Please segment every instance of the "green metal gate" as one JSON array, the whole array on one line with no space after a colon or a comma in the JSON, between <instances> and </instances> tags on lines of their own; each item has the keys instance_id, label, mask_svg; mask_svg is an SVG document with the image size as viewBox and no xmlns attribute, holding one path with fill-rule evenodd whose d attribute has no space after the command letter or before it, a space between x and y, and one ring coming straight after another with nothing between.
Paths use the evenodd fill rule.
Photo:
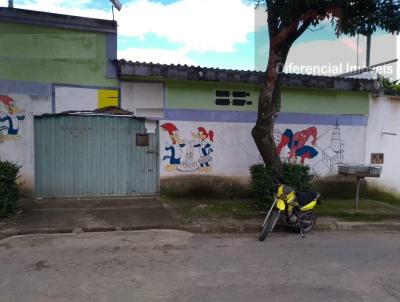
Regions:
<instances>
[{"instance_id":1,"label":"green metal gate","mask_svg":"<svg viewBox=\"0 0 400 302\"><path fill-rule=\"evenodd\" d=\"M158 133L152 134L146 134L144 120L136 119L131 117L91 115L69 115L59 116L51 116L35 117L35 184L37 197L72 197L95 196L117 196L155 194L159 192L159 151Z\"/></svg>"}]
</instances>

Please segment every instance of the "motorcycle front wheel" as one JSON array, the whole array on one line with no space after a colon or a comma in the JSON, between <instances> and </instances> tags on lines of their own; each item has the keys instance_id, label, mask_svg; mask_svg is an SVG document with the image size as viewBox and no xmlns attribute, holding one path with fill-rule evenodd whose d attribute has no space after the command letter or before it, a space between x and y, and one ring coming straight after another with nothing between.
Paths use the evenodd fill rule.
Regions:
<instances>
[{"instance_id":1,"label":"motorcycle front wheel","mask_svg":"<svg viewBox=\"0 0 400 302\"><path fill-rule=\"evenodd\" d=\"M316 223L316 216L314 212L312 211L308 211L304 213L303 213L300 218L301 222L300 221L301 225L300 228L302 228L302 233L305 234L309 233L312 230Z\"/></svg>"},{"instance_id":2,"label":"motorcycle front wheel","mask_svg":"<svg viewBox=\"0 0 400 302\"><path fill-rule=\"evenodd\" d=\"M268 235L273 229L280 216L280 212L277 210L272 210L268 218L264 223L261 230L259 237L259 241L264 241Z\"/></svg>"}]
</instances>

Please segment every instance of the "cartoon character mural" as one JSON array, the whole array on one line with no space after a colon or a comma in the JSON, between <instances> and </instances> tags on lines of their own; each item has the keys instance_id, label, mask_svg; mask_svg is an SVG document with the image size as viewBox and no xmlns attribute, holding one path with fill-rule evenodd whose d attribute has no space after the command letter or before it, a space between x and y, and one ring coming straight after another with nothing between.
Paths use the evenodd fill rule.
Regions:
<instances>
[{"instance_id":1,"label":"cartoon character mural","mask_svg":"<svg viewBox=\"0 0 400 302\"><path fill-rule=\"evenodd\" d=\"M166 123L160 126L168 135L170 141L165 143L165 149L170 154L163 156L163 161L168 160L168 164L164 167L167 172L179 171L180 172L193 172L198 170L200 172L207 173L211 171L211 165L213 149L212 144L214 140L214 133L212 130L208 131L203 127L198 127L196 132L191 132L193 138L189 139L182 139L179 134L178 128L173 123ZM197 147L199 151L199 156L196 156L195 150Z\"/></svg>"},{"instance_id":2,"label":"cartoon character mural","mask_svg":"<svg viewBox=\"0 0 400 302\"><path fill-rule=\"evenodd\" d=\"M168 142L166 143L165 150L170 152L170 155L165 156L164 155L163 160L169 160L169 164L165 167L166 171L171 172L175 170L177 165L181 163L182 148L186 146L185 145L184 141L180 138L179 133L177 128L174 124L170 123L166 123L162 125L161 124L161 128L168 133L169 139L170 139L170 143Z\"/></svg>"},{"instance_id":3,"label":"cartoon character mural","mask_svg":"<svg viewBox=\"0 0 400 302\"><path fill-rule=\"evenodd\" d=\"M276 154L280 156L282 152L282 150L286 145L289 149L288 156L289 161L291 160L296 161L299 156L301 160L301 164L304 165L305 159L311 159L317 156L318 152L315 148L311 146L306 144L312 137L311 143L314 147L317 142L317 131L316 127L309 127L309 128L293 133L292 129L286 129L282 135L279 143L276 148Z\"/></svg>"},{"instance_id":4,"label":"cartoon character mural","mask_svg":"<svg viewBox=\"0 0 400 302\"><path fill-rule=\"evenodd\" d=\"M10 96L0 95L0 142L16 140L20 139L21 137L19 133L20 125L20 121L23 121L25 118L25 113L17 106L15 102Z\"/></svg>"},{"instance_id":5,"label":"cartoon character mural","mask_svg":"<svg viewBox=\"0 0 400 302\"><path fill-rule=\"evenodd\" d=\"M214 133L211 129L208 133L205 128L201 127L198 127L198 132L196 133L192 133L193 138L197 139L198 141L194 146L194 147L199 148L200 154L199 162L200 166L200 171L203 172L209 172L211 169L210 161L211 163L212 159L212 158L210 154L213 152L211 145L214 139Z\"/></svg>"}]
</instances>

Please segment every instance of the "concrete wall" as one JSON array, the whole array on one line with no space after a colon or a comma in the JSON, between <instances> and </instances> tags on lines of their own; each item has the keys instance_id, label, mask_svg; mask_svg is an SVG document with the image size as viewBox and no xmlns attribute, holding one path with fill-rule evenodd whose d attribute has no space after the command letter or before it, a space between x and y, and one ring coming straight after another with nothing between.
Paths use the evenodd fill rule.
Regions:
<instances>
[{"instance_id":1,"label":"concrete wall","mask_svg":"<svg viewBox=\"0 0 400 302\"><path fill-rule=\"evenodd\" d=\"M54 91L55 95L54 102L54 107L53 109L55 113L59 113L67 111L71 111L76 110L76 111L93 110L110 106L117 107L119 106L119 93L118 89L114 88L108 88L108 89L96 87L86 87L54 86Z\"/></svg>"},{"instance_id":2,"label":"concrete wall","mask_svg":"<svg viewBox=\"0 0 400 302\"><path fill-rule=\"evenodd\" d=\"M396 192L400 197L400 164L398 151L400 148L400 97L393 97L386 96L380 97L370 98L370 114L368 122L366 153L365 162L370 163L372 153L382 153L384 156L384 162L382 165L382 173L380 178L374 179L371 178L367 179L368 183L376 187L381 190Z\"/></svg>"},{"instance_id":3,"label":"concrete wall","mask_svg":"<svg viewBox=\"0 0 400 302\"><path fill-rule=\"evenodd\" d=\"M3 128L0 132L0 160L6 160L15 162L22 166L20 176L21 174L22 189L24 194L29 195L33 194L34 188L34 115L39 115L45 113L51 113L52 108L51 95L41 94L27 94L9 93L6 96L11 99L18 113L10 113L3 102L4 96L0 96L0 129ZM13 128L15 133L9 134L9 127Z\"/></svg>"},{"instance_id":4,"label":"concrete wall","mask_svg":"<svg viewBox=\"0 0 400 302\"><path fill-rule=\"evenodd\" d=\"M160 156L163 161L161 165L161 176L178 176L194 174L199 175L205 174L217 176L242 177L249 175L249 167L254 164L263 162L251 136L252 123L233 123L170 121L161 121L160 146ZM301 163L303 156L294 154L291 156L288 144L284 144L285 131L291 131L294 135L302 131L307 134L314 127L317 140L312 135L306 140L304 145L311 154L304 157L304 164L309 165L313 173L319 176L325 176L337 174L338 163L345 163L359 162L365 158L365 149L366 127L362 126L343 125L339 124L324 125L306 124L277 124L275 128L275 138L277 146L283 141L282 148L279 148L282 160ZM203 141L200 137L199 127L204 128L207 136ZM173 139L167 129L177 129ZM179 164L175 163L179 158ZM202 161L206 164L201 165Z\"/></svg>"},{"instance_id":5,"label":"concrete wall","mask_svg":"<svg viewBox=\"0 0 400 302\"><path fill-rule=\"evenodd\" d=\"M131 112L134 112L135 116L142 117L159 118L163 117L164 105L164 96L165 92L163 83L134 82L121 82L121 108Z\"/></svg>"},{"instance_id":6,"label":"concrete wall","mask_svg":"<svg viewBox=\"0 0 400 302\"><path fill-rule=\"evenodd\" d=\"M168 82L165 115L160 124L160 156L163 161L161 165L161 177L177 177L185 175L207 175L231 177L248 177L250 165L262 162L251 135L251 130L256 120L257 108L258 87L247 85L233 85L217 83ZM368 94L362 93L326 90L313 90L284 88L282 96L282 110L277 119L274 134L278 152L283 160L309 165L313 173L322 177L336 174L339 163L363 162L365 157L366 135L369 109ZM221 105L216 104L217 91L230 91L229 104ZM233 91L246 92L245 105L235 105ZM301 148L290 150L289 145L298 140Z\"/></svg>"}]
</instances>

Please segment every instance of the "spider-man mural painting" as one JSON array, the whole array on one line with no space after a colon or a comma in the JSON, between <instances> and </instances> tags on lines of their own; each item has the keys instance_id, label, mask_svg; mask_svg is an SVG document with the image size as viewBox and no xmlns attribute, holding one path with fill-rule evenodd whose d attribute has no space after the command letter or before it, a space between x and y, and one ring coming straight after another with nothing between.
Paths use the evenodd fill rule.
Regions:
<instances>
[{"instance_id":1,"label":"spider-man mural painting","mask_svg":"<svg viewBox=\"0 0 400 302\"><path fill-rule=\"evenodd\" d=\"M307 129L293 133L292 129L286 129L281 137L280 142L276 148L276 154L280 155L283 149L286 145L289 149L288 156L289 160L292 159L296 160L299 156L301 159L301 164L304 164L305 159L312 159L318 155L318 151L313 147L305 144L309 141L311 137L311 144L314 146L317 142L317 131L316 127L309 127Z\"/></svg>"}]
</instances>

